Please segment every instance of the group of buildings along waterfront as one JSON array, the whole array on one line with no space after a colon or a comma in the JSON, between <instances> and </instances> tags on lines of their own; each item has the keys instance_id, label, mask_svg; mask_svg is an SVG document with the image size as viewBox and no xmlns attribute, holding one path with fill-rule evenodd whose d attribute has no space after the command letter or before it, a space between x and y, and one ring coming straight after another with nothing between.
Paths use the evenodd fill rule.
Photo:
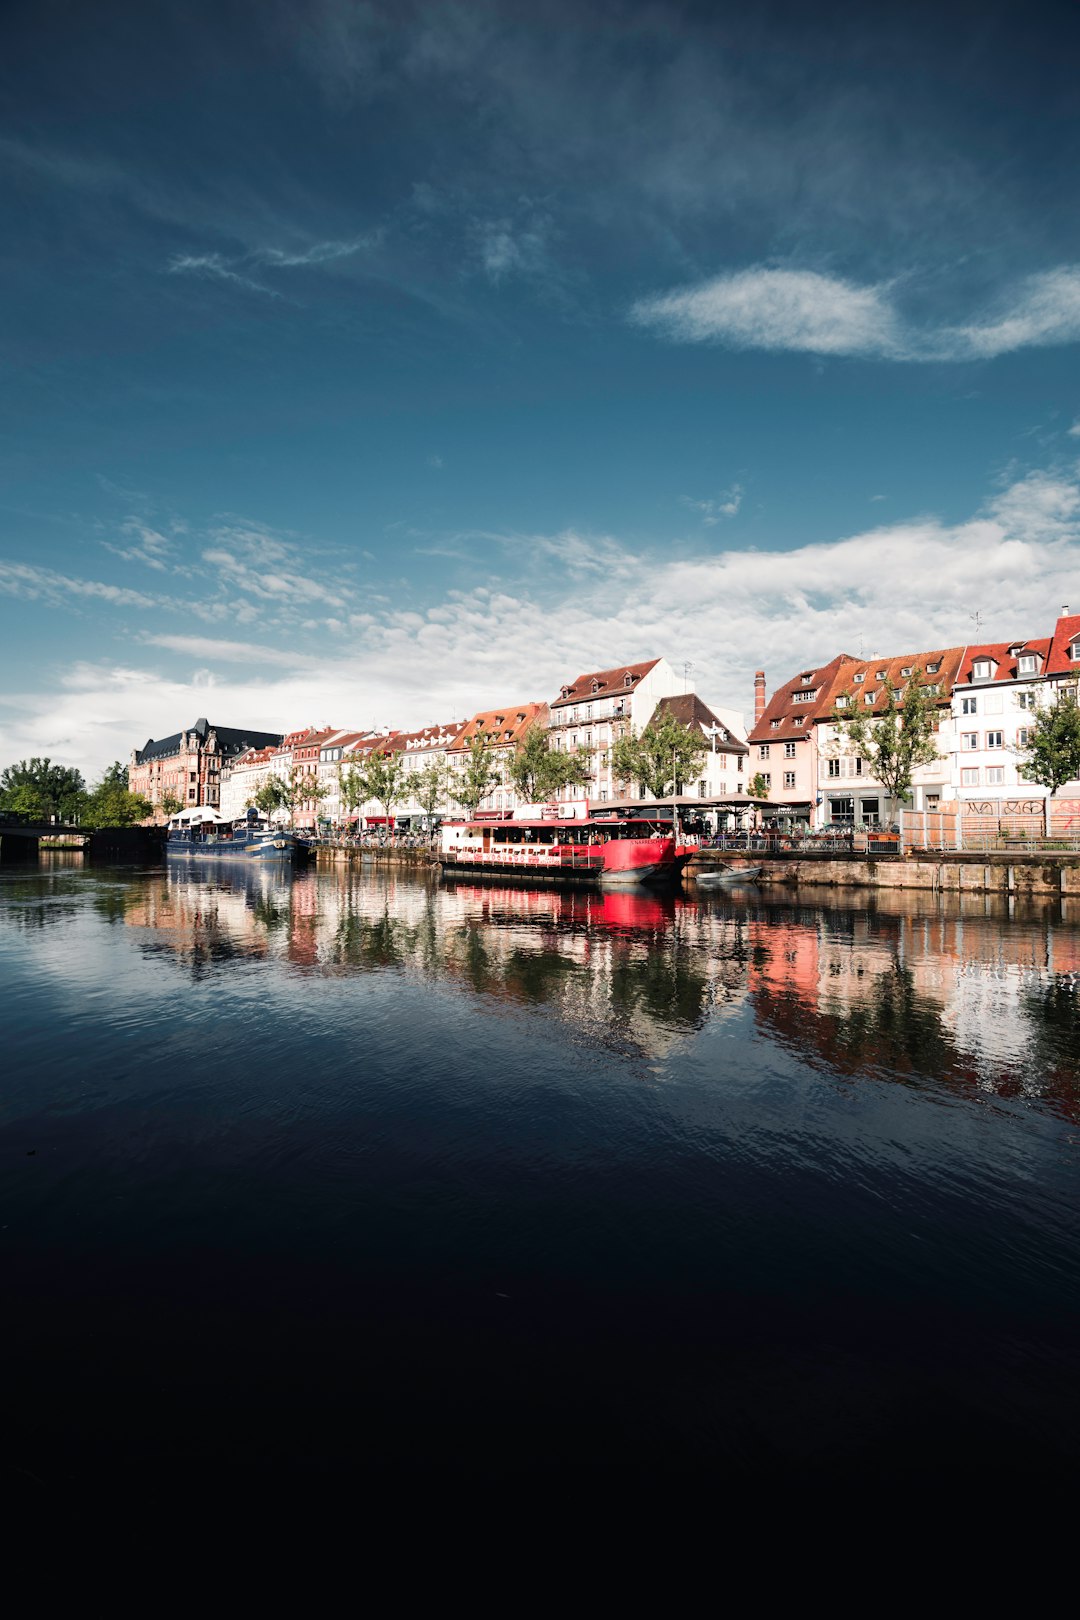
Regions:
<instances>
[{"instance_id":1,"label":"group of buildings along waterfront","mask_svg":"<svg viewBox=\"0 0 1080 1620\"><path fill-rule=\"evenodd\" d=\"M510 761L534 726L546 728L553 748L585 754L591 775L587 784L562 789L560 799L589 802L590 811L609 812L658 802L613 770L612 749L619 736L639 732L664 709L700 734L704 751L693 781L677 784L676 800L714 829L739 824L748 812L780 816L816 829L837 823L872 826L889 818L889 797L843 736L836 714L857 703L871 716L883 713L888 688L900 693L916 677L934 692L936 759L916 769L909 808L928 815L994 817L1038 813L1048 791L1024 778L1022 768L1034 711L1080 681L1080 617L1064 607L1047 636L861 658L840 652L824 663L802 667L769 695L764 670L756 673L752 725L747 729L740 709L704 700L663 656L577 675L549 699L512 702L479 710L463 722L433 723L417 730L307 727L280 734L210 724L207 719L131 752L129 786L149 800L161 821L166 800L238 819L268 777L309 780L314 790L292 808L295 826L385 825L386 807L371 800L351 809L342 802L341 773L381 752L401 755L403 787L391 813L396 826L422 824L425 812L406 783L436 765L446 787L435 815L461 814L452 785L468 764L473 738L486 737L499 778L478 809L507 816L520 806L509 772ZM1058 792L1058 811L1080 820L1080 781Z\"/></svg>"}]
</instances>

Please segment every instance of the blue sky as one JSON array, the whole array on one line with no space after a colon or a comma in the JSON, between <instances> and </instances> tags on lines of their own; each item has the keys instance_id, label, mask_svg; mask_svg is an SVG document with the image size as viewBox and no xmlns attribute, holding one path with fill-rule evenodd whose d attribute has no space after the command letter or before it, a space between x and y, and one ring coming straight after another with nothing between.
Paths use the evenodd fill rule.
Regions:
<instances>
[{"instance_id":1,"label":"blue sky","mask_svg":"<svg viewBox=\"0 0 1080 1620\"><path fill-rule=\"evenodd\" d=\"M985 635L1046 634L1062 601L1080 601L1080 230L1075 8L1064 6L490 4L388 5L340 0L190 0L174 5L9 3L0 26L0 174L7 227L0 249L0 622L5 650L0 761L45 751L90 770L203 714L234 725L419 724L553 692L578 670L665 652L710 700L750 709L755 666L774 682L837 651L910 651Z\"/></svg>"}]
</instances>

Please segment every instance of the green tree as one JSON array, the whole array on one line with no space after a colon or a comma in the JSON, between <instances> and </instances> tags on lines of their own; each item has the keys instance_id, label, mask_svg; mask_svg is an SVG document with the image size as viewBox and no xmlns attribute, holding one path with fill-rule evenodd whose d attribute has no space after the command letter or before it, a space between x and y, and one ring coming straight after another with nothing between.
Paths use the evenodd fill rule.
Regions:
<instances>
[{"instance_id":1,"label":"green tree","mask_svg":"<svg viewBox=\"0 0 1080 1620\"><path fill-rule=\"evenodd\" d=\"M270 774L262 781L252 797L251 803L268 820L279 810L286 807L286 787L282 779L277 774Z\"/></svg>"},{"instance_id":2,"label":"green tree","mask_svg":"<svg viewBox=\"0 0 1080 1620\"><path fill-rule=\"evenodd\" d=\"M666 710L659 710L638 735L624 734L618 738L612 747L612 766L616 778L641 784L647 794L662 798L674 795L682 784L694 778L706 753L706 746L699 730L684 725Z\"/></svg>"},{"instance_id":3,"label":"green tree","mask_svg":"<svg viewBox=\"0 0 1080 1620\"><path fill-rule=\"evenodd\" d=\"M23 812L42 816L46 819L54 816L63 821L72 821L79 816L85 797L85 783L81 773L75 768L54 764L50 758L33 757L8 766L0 774L0 807L17 810L21 807L10 797L20 789L28 789L29 793L22 796L21 802L34 808ZM127 773L124 769L123 786L127 787Z\"/></svg>"},{"instance_id":4,"label":"green tree","mask_svg":"<svg viewBox=\"0 0 1080 1620\"><path fill-rule=\"evenodd\" d=\"M480 803L494 787L500 785L502 778L498 766L494 745L483 732L478 732L469 739L469 754L463 769L455 775L451 789L453 797L463 808L469 816L475 815Z\"/></svg>"},{"instance_id":5,"label":"green tree","mask_svg":"<svg viewBox=\"0 0 1080 1620\"><path fill-rule=\"evenodd\" d=\"M1065 784L1080 779L1080 709L1075 692L1067 691L1060 693L1056 702L1036 710L1028 730L1028 742L1018 767L1019 773L1026 779L1049 789L1052 798Z\"/></svg>"},{"instance_id":6,"label":"green tree","mask_svg":"<svg viewBox=\"0 0 1080 1620\"><path fill-rule=\"evenodd\" d=\"M358 810L368 796L366 786L366 780L362 768L356 765L339 766L338 777L340 802L345 810L350 813Z\"/></svg>"},{"instance_id":7,"label":"green tree","mask_svg":"<svg viewBox=\"0 0 1080 1620\"><path fill-rule=\"evenodd\" d=\"M171 792L166 792L160 802L160 807L165 817L169 818L179 813L183 806L181 801Z\"/></svg>"},{"instance_id":8,"label":"green tree","mask_svg":"<svg viewBox=\"0 0 1080 1620\"><path fill-rule=\"evenodd\" d=\"M572 785L585 785L591 781L590 750L571 752L552 748L550 735L545 727L534 724L516 750L508 769L509 779L523 801L533 803L551 798L562 788Z\"/></svg>"},{"instance_id":9,"label":"green tree","mask_svg":"<svg viewBox=\"0 0 1080 1620\"><path fill-rule=\"evenodd\" d=\"M364 782L366 800L373 800L382 807L386 821L390 824L394 805L402 799L405 787L404 756L398 748L387 752L373 751L360 769Z\"/></svg>"},{"instance_id":10,"label":"green tree","mask_svg":"<svg viewBox=\"0 0 1080 1620\"><path fill-rule=\"evenodd\" d=\"M409 795L419 804L422 811L429 818L433 817L440 805L444 803L447 795L446 769L444 763L431 762L422 771L411 773L406 779L405 786Z\"/></svg>"},{"instance_id":11,"label":"green tree","mask_svg":"<svg viewBox=\"0 0 1080 1620\"><path fill-rule=\"evenodd\" d=\"M751 778L747 788L748 797L765 800L769 799L769 786L763 773L758 772Z\"/></svg>"},{"instance_id":12,"label":"green tree","mask_svg":"<svg viewBox=\"0 0 1080 1620\"><path fill-rule=\"evenodd\" d=\"M82 824L92 829L132 826L149 819L153 813L153 806L145 796L128 791L128 769L120 762L115 762L104 771L101 779L84 798L80 819Z\"/></svg>"},{"instance_id":13,"label":"green tree","mask_svg":"<svg viewBox=\"0 0 1080 1620\"><path fill-rule=\"evenodd\" d=\"M858 694L846 692L838 696L833 716L840 751L861 758L868 775L884 787L890 806L890 820L900 802L910 796L915 770L940 758L934 737L937 713L937 688L922 681L922 670L915 668L902 689L897 689L888 678L884 684L884 704L868 711Z\"/></svg>"}]
</instances>

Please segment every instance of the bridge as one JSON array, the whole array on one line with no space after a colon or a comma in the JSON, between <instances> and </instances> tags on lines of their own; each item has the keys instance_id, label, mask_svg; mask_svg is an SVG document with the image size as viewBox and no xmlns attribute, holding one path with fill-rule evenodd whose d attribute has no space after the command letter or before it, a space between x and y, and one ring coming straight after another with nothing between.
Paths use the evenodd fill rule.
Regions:
<instances>
[{"instance_id":1,"label":"bridge","mask_svg":"<svg viewBox=\"0 0 1080 1620\"><path fill-rule=\"evenodd\" d=\"M58 822L35 822L27 818L8 817L0 812L0 866L37 862L42 838L81 841L84 854L89 861L153 860L164 854L165 828L140 826L94 829Z\"/></svg>"}]
</instances>

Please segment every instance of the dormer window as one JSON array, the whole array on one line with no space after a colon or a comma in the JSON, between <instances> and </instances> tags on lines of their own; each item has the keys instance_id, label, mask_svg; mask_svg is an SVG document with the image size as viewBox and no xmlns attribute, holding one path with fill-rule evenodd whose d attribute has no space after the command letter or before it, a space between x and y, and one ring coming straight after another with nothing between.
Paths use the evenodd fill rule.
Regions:
<instances>
[{"instance_id":1,"label":"dormer window","mask_svg":"<svg viewBox=\"0 0 1080 1620\"><path fill-rule=\"evenodd\" d=\"M628 672L624 677L624 688L630 688L633 684L633 676Z\"/></svg>"},{"instance_id":2,"label":"dormer window","mask_svg":"<svg viewBox=\"0 0 1080 1620\"><path fill-rule=\"evenodd\" d=\"M913 670L913 666L907 666L901 668L901 676L905 678L911 677Z\"/></svg>"},{"instance_id":3,"label":"dormer window","mask_svg":"<svg viewBox=\"0 0 1080 1620\"><path fill-rule=\"evenodd\" d=\"M802 674L801 679L804 685L812 682L813 678L813 671Z\"/></svg>"},{"instance_id":4,"label":"dormer window","mask_svg":"<svg viewBox=\"0 0 1080 1620\"><path fill-rule=\"evenodd\" d=\"M875 695L873 692L864 693L864 704L871 706L875 703Z\"/></svg>"},{"instance_id":5,"label":"dormer window","mask_svg":"<svg viewBox=\"0 0 1080 1620\"><path fill-rule=\"evenodd\" d=\"M793 719L792 724L796 727L802 727L804 724L804 719L801 715Z\"/></svg>"},{"instance_id":6,"label":"dormer window","mask_svg":"<svg viewBox=\"0 0 1080 1620\"><path fill-rule=\"evenodd\" d=\"M841 693L837 697L835 701L837 709L838 708L848 707L848 698L846 694Z\"/></svg>"},{"instance_id":7,"label":"dormer window","mask_svg":"<svg viewBox=\"0 0 1080 1620\"><path fill-rule=\"evenodd\" d=\"M865 672L858 672L853 677L854 682L859 683L863 683L865 680Z\"/></svg>"},{"instance_id":8,"label":"dormer window","mask_svg":"<svg viewBox=\"0 0 1080 1620\"><path fill-rule=\"evenodd\" d=\"M931 673L931 674L939 672L941 668L941 659L928 663L926 667L927 673Z\"/></svg>"},{"instance_id":9,"label":"dormer window","mask_svg":"<svg viewBox=\"0 0 1080 1620\"><path fill-rule=\"evenodd\" d=\"M973 678L977 680L990 679L992 666L990 660L984 659L976 659L973 665Z\"/></svg>"},{"instance_id":10,"label":"dormer window","mask_svg":"<svg viewBox=\"0 0 1080 1620\"><path fill-rule=\"evenodd\" d=\"M888 672L886 669L879 669L876 673L876 680L880 682L886 680Z\"/></svg>"},{"instance_id":11,"label":"dormer window","mask_svg":"<svg viewBox=\"0 0 1080 1620\"><path fill-rule=\"evenodd\" d=\"M1074 661L1080 662L1080 637L1071 644L1068 650L1070 658Z\"/></svg>"},{"instance_id":12,"label":"dormer window","mask_svg":"<svg viewBox=\"0 0 1080 1620\"><path fill-rule=\"evenodd\" d=\"M770 721L771 729L778 729L781 723L779 719L774 719Z\"/></svg>"},{"instance_id":13,"label":"dormer window","mask_svg":"<svg viewBox=\"0 0 1080 1620\"><path fill-rule=\"evenodd\" d=\"M594 695L599 689L600 684L598 679L594 678L591 683L591 690Z\"/></svg>"},{"instance_id":14,"label":"dormer window","mask_svg":"<svg viewBox=\"0 0 1080 1620\"><path fill-rule=\"evenodd\" d=\"M1021 654L1018 660L1018 673L1022 675L1027 674L1035 674L1038 670L1038 660L1036 656L1032 654Z\"/></svg>"}]
</instances>

